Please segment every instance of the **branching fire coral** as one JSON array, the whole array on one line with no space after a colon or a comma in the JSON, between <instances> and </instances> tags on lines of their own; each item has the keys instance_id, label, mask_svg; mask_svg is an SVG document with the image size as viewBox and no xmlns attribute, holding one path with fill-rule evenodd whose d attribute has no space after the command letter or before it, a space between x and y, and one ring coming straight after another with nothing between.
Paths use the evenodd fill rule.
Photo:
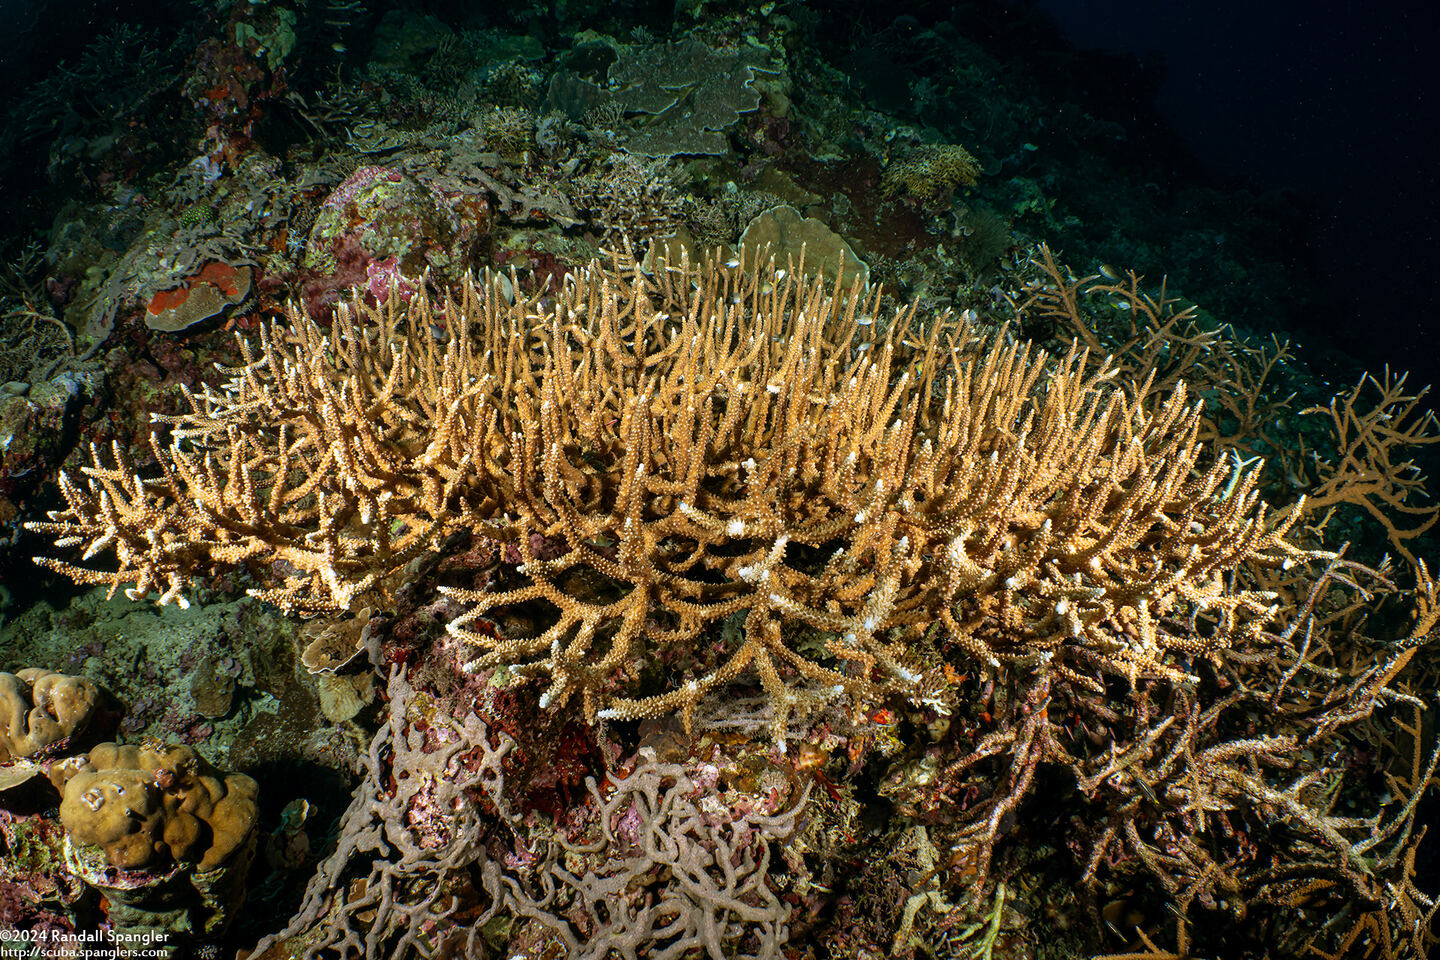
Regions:
<instances>
[{"instance_id":1,"label":"branching fire coral","mask_svg":"<svg viewBox=\"0 0 1440 960\"><path fill-rule=\"evenodd\" d=\"M472 669L499 667L545 680L541 704L553 710L577 700L589 720L691 713L698 700L730 681L756 675L775 706L777 733L792 713L848 693L857 703L920 689L920 647L947 646L993 667L1050 662L1059 677L1081 678L1066 662L1083 653L1124 677L1184 678L1171 653L1210 653L1252 637L1273 614L1274 594L1232 586L1231 570L1282 566L1312 556L1284 539L1299 509L1274 518L1259 499L1255 471L1208 453L1199 436L1201 411L1178 383L1163 402L1111 387L1112 369L1076 350L1055 358L1000 338L989 342L943 316L921 323L912 307L883 322L878 293L798 279L798 266L659 264L652 274L620 255L567 278L560 289L515 297L497 279L463 286L443 302L343 309L328 331L298 312L266 328L222 387L189 395L190 412L158 421L151 443L159 475L140 477L123 450L60 482L69 506L36 527L90 557L113 548L120 564L112 573L46 558L39 561L76 579L180 602L194 577L243 566L256 578L254 595L302 614L386 602L408 562L461 533L514 547L523 561L508 581L450 593L469 609L448 628L478 650ZM641 682L643 665L674 663L680 652L694 661L665 683ZM498 633L490 616L525 608L531 629ZM712 626L743 613L738 642L717 647Z\"/></svg>"}]
</instances>

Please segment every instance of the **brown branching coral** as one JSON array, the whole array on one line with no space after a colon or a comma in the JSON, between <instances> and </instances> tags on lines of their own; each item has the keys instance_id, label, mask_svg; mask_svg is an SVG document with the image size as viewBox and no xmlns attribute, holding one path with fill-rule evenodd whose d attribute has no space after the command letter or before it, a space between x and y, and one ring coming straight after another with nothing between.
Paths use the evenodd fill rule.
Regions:
<instances>
[{"instance_id":1,"label":"brown branching coral","mask_svg":"<svg viewBox=\"0 0 1440 960\"><path fill-rule=\"evenodd\" d=\"M1440 590L1421 563L1406 621L1392 571L1292 545L1286 532L1313 510L1306 500L1275 516L1260 501L1258 468L1214 447L1267 408L1285 347L1238 348L1132 278L1094 291L1129 305L1115 361L1078 347L1057 357L941 319L880 315L878 294L803 277L800 265L638 264L620 256L530 296L492 278L439 302L347 309L326 329L298 314L264 329L223 387L192 395L188 414L159 421L146 477L119 452L62 484L69 505L41 527L92 557L113 548L116 570L45 560L76 579L177 601L198 577L244 567L260 597L299 613L390 608L403 579L432 599L421 555L449 552L448 634L427 651L455 670L457 646L474 652L475 685L536 709L508 680L539 681L541 708L573 707L593 722L677 712L713 737L769 722L780 744L813 735L808 751L746 745L815 809L856 799L855 771L873 762L897 827L924 825L915 863L882 872L892 909L873 913L873 941L900 951L953 943L987 902L998 931L1007 897L1024 889L1038 815L1062 839L1068 895L1133 889L1162 920L1124 933L1129 948L1223 955L1262 943L1276 955L1423 957L1438 907L1414 876L1424 854L1418 813L1439 762L1416 675L1432 669ZM789 930L816 935L824 889L790 883L779 869L818 827L764 790L723 797L715 757L681 737L677 753L619 770L548 824L512 811L499 785L506 746L471 712L450 716L394 666L388 724L371 749L367 780L287 936L317 932L309 953L487 953L490 938L595 956L607 938L637 956L734 951L773 956ZM1345 397L1335 406L1342 459L1321 498L1355 489L1373 467L1409 483L1404 456L1430 429L1398 382L1385 379L1377 412ZM1080 320L1081 281L1063 281L1051 295L1057 318ZM834 819L824 850L867 849ZM722 708L715 694L737 682L751 688Z\"/></svg>"},{"instance_id":2,"label":"brown branching coral","mask_svg":"<svg viewBox=\"0 0 1440 960\"><path fill-rule=\"evenodd\" d=\"M974 186L980 171L979 161L960 145L939 144L919 147L907 157L891 161L884 169L881 179L882 192L890 196L906 196L926 201L942 196L948 197L957 186Z\"/></svg>"},{"instance_id":3,"label":"brown branching coral","mask_svg":"<svg viewBox=\"0 0 1440 960\"><path fill-rule=\"evenodd\" d=\"M1086 849L1086 883L1147 875L1163 888L1178 920L1176 933L1181 955L1187 955L1191 916L1202 910L1269 925L1272 943L1288 956L1340 942L1339 956L1364 933L1383 957L1424 956L1435 903L1413 885L1413 860L1422 831L1417 828L1416 808L1440 761L1440 750L1414 737L1405 776L1388 775L1390 791L1377 799L1347 783L1347 758L1357 749L1355 724L1411 714L1417 720L1427 704L1389 685L1432 628L1422 617L1408 636L1367 667L1335 672L1314 638L1325 630L1321 610L1329 593L1381 585L1375 572L1337 557L1315 580L1270 650L1223 654L1208 697L1194 688L1147 685L1125 704L1108 708L1109 749L1095 752L1075 738L1064 760L1075 770L1081 791L1103 816L1076 819L1077 837ZM1070 693L1061 715L1094 714L1097 707L1081 692ZM1340 918L1354 915L1354 930L1336 935ZM1336 924L1306 922L1306 917L1336 917Z\"/></svg>"},{"instance_id":4,"label":"brown branching coral","mask_svg":"<svg viewBox=\"0 0 1440 960\"><path fill-rule=\"evenodd\" d=\"M733 680L756 676L775 705L777 732L792 712L847 694L862 702L918 688L916 650L935 640L991 666L1047 663L1075 678L1066 662L1084 652L1123 677L1186 677L1171 655L1210 653L1252 637L1273 614L1274 595L1229 585L1236 566L1273 567L1309 557L1284 539L1299 509L1272 518L1256 492L1256 472L1204 454L1200 410L1178 382L1163 402L1112 388L1113 370L1076 351L1054 359L1025 346L984 342L944 317L921 324L910 309L877 326L878 297L777 270L661 264L651 276L623 257L567 279L560 291L509 300L500 284L466 285L443 303L343 311L328 331L297 312L241 346L245 360L221 389L190 396L190 413L161 420L152 444L159 475L143 479L118 448L110 465L97 454L84 482L61 477L68 507L37 527L91 556L113 548L120 564L112 573L45 558L41 562L78 580L179 601L193 577L243 565L260 581L252 594L301 613L384 601L407 563L459 532L514 546L524 563L491 589L452 591L470 609L449 628L479 650L472 668L502 667L546 681L541 703L552 710L576 701L589 719L689 714L700 699ZM669 687L637 684L641 663L690 661ZM533 630L499 636L486 618L517 606L532 611ZM702 642L722 620L743 613L744 629L728 649ZM560 545L553 559L536 556L536 540ZM797 631L820 639L802 648Z\"/></svg>"},{"instance_id":5,"label":"brown branching coral","mask_svg":"<svg viewBox=\"0 0 1440 960\"><path fill-rule=\"evenodd\" d=\"M1382 613L1401 593L1386 575L1335 555L1319 573L1299 567L1272 572L1269 582L1287 602L1266 631L1197 665L1198 683L1145 678L1126 690L1086 685L1106 668L1092 651L1072 651L1070 662L1079 678L1063 679L1057 671L1002 669L975 699L987 708L977 724L962 705L930 742L912 747L914 759L897 763L881 792L897 801L907 818L931 825L944 883L913 882L915 903L924 891L971 911L1012 881L1017 861L1033 860L1033 846L1059 835L1074 856L1083 889L1103 903L1118 890L1148 890L1152 926L1115 930L1133 943L1157 934L1155 908L1163 907L1165 937L1178 947L1173 956L1250 954L1260 942L1275 956L1372 956L1392 959L1427 956L1438 904L1416 879L1414 865L1424 834L1420 804L1430 793L1440 755L1425 717L1432 704L1414 694L1413 666L1434 657L1426 646L1435 634L1439 588L1420 564L1411 623L1397 639L1393 620ZM1047 771L1065 770L1073 791L1041 839L1020 826L1018 842L1006 838L1031 811L1051 805L1033 794ZM925 942L936 950L939 933L931 930Z\"/></svg>"},{"instance_id":6,"label":"brown branching coral","mask_svg":"<svg viewBox=\"0 0 1440 960\"><path fill-rule=\"evenodd\" d=\"M1393 376L1388 368L1381 378L1366 374L1346 396L1333 398L1328 407L1315 407L1303 412L1328 415L1335 448L1334 456L1316 462L1317 484L1311 495L1311 510L1318 510L1345 503L1360 507L1383 526L1393 547L1408 560L1415 563L1410 542L1428 531L1440 517L1440 508L1425 493L1423 473L1412 458L1418 447L1440 442L1440 423L1433 410L1423 406L1428 387L1412 394L1405 390L1406 375ZM1360 406L1368 385L1380 394L1372 406Z\"/></svg>"},{"instance_id":7,"label":"brown branching coral","mask_svg":"<svg viewBox=\"0 0 1440 960\"><path fill-rule=\"evenodd\" d=\"M1440 519L1440 507L1426 494L1423 473L1414 459L1421 448L1440 441L1440 422L1424 403L1429 388L1409 392L1404 374L1363 375L1353 389L1323 405L1302 409L1299 414L1323 418L1329 433L1325 443L1316 446L1289 425L1295 393L1284 386L1283 369L1295 357L1289 342L1273 337L1268 344L1249 344L1227 326L1204 326L1195 307L1168 295L1164 280L1149 293L1136 273L1074 277L1058 263L1051 249L1042 243L1031 261L1039 275L1016 310L1021 316L1051 319L1090 350L1092 356L1113 356L1119 386L1138 398L1146 393L1166 398L1182 381L1208 399L1200 434L1207 440L1252 456L1272 458L1289 487L1307 491L1299 505L1306 521L1323 525L1322 515L1343 503L1360 509L1381 526L1392 548L1413 564L1415 542ZM1098 322L1092 304L1102 302L1116 309L1124 319L1117 324Z\"/></svg>"},{"instance_id":8,"label":"brown branching coral","mask_svg":"<svg viewBox=\"0 0 1440 960\"><path fill-rule=\"evenodd\" d=\"M1198 376L1207 386L1220 380L1205 366L1214 350L1226 344L1223 330L1206 328L1197 319L1194 305L1180 307L1180 301L1169 295L1164 281L1153 294L1142 287L1142 278L1132 272L1123 278L1098 274L1075 278L1057 262L1052 249L1041 243L1031 261L1040 276L1028 286L1024 301L1016 306L1020 316L1055 321L1065 337L1075 337L1095 356L1114 356L1122 389L1141 387L1167 397L1179 382L1188 380L1193 387ZM1125 320L1101 330L1085 302L1096 297L1119 309Z\"/></svg>"},{"instance_id":9,"label":"brown branching coral","mask_svg":"<svg viewBox=\"0 0 1440 960\"><path fill-rule=\"evenodd\" d=\"M1098 682L1115 666L1092 647L1065 648L1047 668L1012 661L985 678L978 691L894 761L881 790L910 819L930 825L945 881L935 887L928 874L912 884L911 904L926 895L956 903L955 917L976 909L1037 863L1035 835L1023 823L1049 807L1043 843L1060 831L1095 907L1124 890L1144 904L1106 918L1128 949L1115 957L1221 955L1425 957L1433 945L1437 902L1415 870L1426 858L1422 803L1430 801L1440 755L1430 722L1440 590L1423 562L1414 562L1415 589L1402 591L1388 561L1375 570L1345 558L1343 548L1317 570L1314 565L1238 565L1234 583L1276 597L1275 616L1234 645L1193 664L1193 682L1150 673L1127 688ZM1126 280L1069 277L1042 248L1037 265L1050 279L1025 306L1064 321L1083 341L1114 354L1113 387L1137 403L1162 404L1177 391L1194 389L1208 397L1199 433L1211 442L1251 443L1246 452L1284 449L1288 344L1250 346L1226 328L1206 329L1163 291L1149 293L1132 273ZM1315 460L1315 495L1291 508L1313 522L1302 536L1318 537L1316 513L1346 501L1361 507L1403 552L1431 517L1421 477L1408 458L1433 435L1433 422L1397 377L1371 378L1314 413L1330 414L1332 453L1288 459L1283 481L1309 489L1307 462ZM1060 769L1075 791L1059 809L1034 796L1036 784ZM1114 308L1115 323L1089 326L1101 298ZM944 938L937 925L922 938L937 953ZM949 690L925 704L957 702ZM1380 401L1361 402L1373 387Z\"/></svg>"}]
</instances>

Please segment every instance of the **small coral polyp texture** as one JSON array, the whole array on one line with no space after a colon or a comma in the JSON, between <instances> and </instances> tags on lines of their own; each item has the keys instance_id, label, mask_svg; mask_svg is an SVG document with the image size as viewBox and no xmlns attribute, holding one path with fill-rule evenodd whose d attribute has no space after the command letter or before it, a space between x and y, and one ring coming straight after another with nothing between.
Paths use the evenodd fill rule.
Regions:
<instances>
[{"instance_id":1,"label":"small coral polyp texture","mask_svg":"<svg viewBox=\"0 0 1440 960\"><path fill-rule=\"evenodd\" d=\"M465 533L519 553L482 587L448 589L465 610L448 628L474 651L469 667L538 680L542 708L578 707L590 721L680 714L688 725L696 704L731 684L760 684L773 706L777 736L791 715L842 699L867 705L893 695L920 698L950 662L1046 668L1077 679L1075 664L1102 663L1121 676L1187 677L1186 659L1253 639L1274 616L1274 595L1233 586L1238 565L1275 566L1309 557L1285 538L1297 514L1270 516L1256 489L1256 472L1207 453L1199 438L1201 407L1180 390L1140 402L1112 386L1113 370L1077 351L1058 357L978 334L948 316L919 318L913 306L882 317L878 294L804 277L797 263L657 263L650 272L619 255L568 275L560 288L526 296L494 281L459 286L445 301L350 305L325 329L297 310L242 345L245 361L222 388L189 395L189 413L159 420L151 445L159 471L141 478L121 448L61 482L68 506L36 527L90 557L113 549L119 565L106 571L44 557L40 562L79 580L180 601L194 579L245 566L255 578L254 596L302 613L388 607L411 561Z\"/></svg>"}]
</instances>

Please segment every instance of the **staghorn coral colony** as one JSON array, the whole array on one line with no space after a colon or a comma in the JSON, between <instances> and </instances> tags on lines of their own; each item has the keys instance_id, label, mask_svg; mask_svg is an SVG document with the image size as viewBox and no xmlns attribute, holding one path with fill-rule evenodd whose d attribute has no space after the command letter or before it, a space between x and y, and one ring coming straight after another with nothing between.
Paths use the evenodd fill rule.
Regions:
<instances>
[{"instance_id":1,"label":"staghorn coral colony","mask_svg":"<svg viewBox=\"0 0 1440 960\"><path fill-rule=\"evenodd\" d=\"M683 5L664 24L624 20L625 10L521 10L453 22L403 9L241 2L204 5L175 37L117 28L19 101L8 134L68 198L35 242L17 238L0 279L0 561L0 926L44 950L167 956L713 958L1427 957L1437 908L1431 837L1440 589L1426 565L1437 515L1418 462L1440 433L1423 393L1389 370L1331 390L1280 333L1286 318L1244 312L1194 266L1115 187L1116 233L1096 240L1077 195L1103 189L1025 137L1074 105L1006 73L953 23L881 29L878 51L954 51L896 100L888 66L836 54L829 28L788 7ZM1162 266L1158 281L1097 261L1103 251ZM76 113L74 91L103 84L105 116Z\"/></svg>"}]
</instances>

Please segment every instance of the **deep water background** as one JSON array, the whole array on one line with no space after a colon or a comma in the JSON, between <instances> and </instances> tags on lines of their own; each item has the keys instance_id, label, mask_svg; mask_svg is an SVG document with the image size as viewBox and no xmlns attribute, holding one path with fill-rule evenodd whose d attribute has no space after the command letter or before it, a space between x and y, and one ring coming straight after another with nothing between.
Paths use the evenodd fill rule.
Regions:
<instances>
[{"instance_id":1,"label":"deep water background","mask_svg":"<svg viewBox=\"0 0 1440 960\"><path fill-rule=\"evenodd\" d=\"M1262 190L1292 190L1298 203L1312 203L1319 214L1314 237L1295 237L1297 243L1312 243L1329 303L1307 322L1370 368L1387 363L1411 370L1424 383L1440 382L1440 307L1436 306L1437 265L1440 258L1440 82L1433 45L1440 30L1440 4L1416 2L1320 3L1297 0L1217 0L1155 3L1144 0L1028 0L1023 6L1044 11L1077 49L1111 51L1133 59L1153 78L1157 110L1212 172Z\"/></svg>"}]
</instances>

